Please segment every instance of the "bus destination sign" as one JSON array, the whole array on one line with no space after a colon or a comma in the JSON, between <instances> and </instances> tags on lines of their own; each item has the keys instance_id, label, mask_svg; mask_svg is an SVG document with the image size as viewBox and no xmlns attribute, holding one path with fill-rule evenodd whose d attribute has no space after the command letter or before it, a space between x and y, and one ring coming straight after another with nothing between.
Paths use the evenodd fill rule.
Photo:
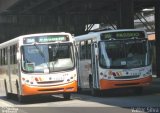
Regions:
<instances>
[{"instance_id":1,"label":"bus destination sign","mask_svg":"<svg viewBox=\"0 0 160 113\"><path fill-rule=\"evenodd\" d=\"M123 39L138 38L145 38L145 36L144 31L124 31L126 32L122 31L124 32L113 32L105 33L101 34L101 40L104 40L113 39L111 38L116 39Z\"/></svg>"},{"instance_id":2,"label":"bus destination sign","mask_svg":"<svg viewBox=\"0 0 160 113\"><path fill-rule=\"evenodd\" d=\"M24 39L24 44L40 43L56 42L57 41L69 41L69 37L65 35L52 35L48 36L40 36L32 37L28 37Z\"/></svg>"}]
</instances>

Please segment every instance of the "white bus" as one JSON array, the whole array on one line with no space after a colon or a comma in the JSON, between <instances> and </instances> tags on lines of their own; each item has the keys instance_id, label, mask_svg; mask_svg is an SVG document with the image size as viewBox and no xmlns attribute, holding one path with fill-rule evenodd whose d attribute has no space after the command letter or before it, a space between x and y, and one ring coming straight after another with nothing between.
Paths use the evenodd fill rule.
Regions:
<instances>
[{"instance_id":1,"label":"white bus","mask_svg":"<svg viewBox=\"0 0 160 113\"><path fill-rule=\"evenodd\" d=\"M105 31L93 32L83 35L75 37L77 54L78 58L77 66L78 76L78 85L79 89L83 90L86 89L90 89L93 95L97 95L100 91L104 91L109 89L122 88L133 88L136 93L141 93L143 88L143 86L149 85L152 80L152 71L151 64L150 47L147 38L146 32L144 30L132 29L125 29L123 30L109 30Z\"/></svg>"},{"instance_id":2,"label":"white bus","mask_svg":"<svg viewBox=\"0 0 160 113\"><path fill-rule=\"evenodd\" d=\"M21 36L0 44L0 81L1 87L4 87L5 89L6 96L9 97L13 94L18 94L18 99L21 103L25 97L32 95L45 94L50 95L58 93L62 93L65 99L70 99L70 93L77 91L77 74L75 62L75 48L73 43L74 41L72 36L68 33L61 32L59 33L44 33L25 35Z\"/></svg>"}]
</instances>

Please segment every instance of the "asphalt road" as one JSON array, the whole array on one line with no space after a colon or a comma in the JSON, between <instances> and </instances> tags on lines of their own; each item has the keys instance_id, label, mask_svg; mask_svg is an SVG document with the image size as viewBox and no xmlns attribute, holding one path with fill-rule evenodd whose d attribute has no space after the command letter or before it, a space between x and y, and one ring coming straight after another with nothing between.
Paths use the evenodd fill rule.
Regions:
<instances>
[{"instance_id":1,"label":"asphalt road","mask_svg":"<svg viewBox=\"0 0 160 113\"><path fill-rule=\"evenodd\" d=\"M28 98L28 102L21 104L17 102L16 95L15 97L14 95L12 99L7 99L3 96L0 96L0 107L1 105L0 113L85 113L83 112L90 113L113 113L111 112L118 113L129 113L138 112L142 113L144 112L155 113L159 113L160 111L160 79L155 79L153 83L148 87L144 88L143 94L141 95L137 95L132 92L133 91L119 90L115 90L111 93L107 95L103 95L99 97L94 97L89 94L89 92L84 92L81 94L76 94L78 93L73 94L71 100L64 100L62 96L63 95L43 96L35 96L37 97Z\"/></svg>"}]
</instances>

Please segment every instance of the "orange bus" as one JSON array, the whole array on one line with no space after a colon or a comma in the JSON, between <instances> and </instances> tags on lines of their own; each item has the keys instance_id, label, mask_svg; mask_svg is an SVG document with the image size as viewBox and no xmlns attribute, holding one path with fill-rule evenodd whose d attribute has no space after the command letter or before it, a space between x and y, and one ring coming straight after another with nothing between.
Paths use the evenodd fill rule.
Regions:
<instances>
[{"instance_id":1,"label":"orange bus","mask_svg":"<svg viewBox=\"0 0 160 113\"><path fill-rule=\"evenodd\" d=\"M74 41L72 36L68 33L61 32L59 33L44 33L25 35L21 36L0 44L0 81L1 87L4 87L6 95L8 98L14 94L18 95L18 102L22 102L27 96L43 94L41 95L51 94L49 95L62 93L65 99L70 99L70 94L77 91L77 74L75 62L75 48L73 43Z\"/></svg>"},{"instance_id":2,"label":"orange bus","mask_svg":"<svg viewBox=\"0 0 160 113\"><path fill-rule=\"evenodd\" d=\"M77 65L78 77L78 85L79 89L83 90L87 89L91 91L92 95L96 95L100 93L100 91L104 91L109 89L122 88L133 88L136 93L142 93L143 87L149 85L152 80L151 56L150 53L151 49L147 39L147 34L144 30L134 29L124 29L122 30L109 30L103 31L93 32L83 35L75 37L77 55L78 57Z\"/></svg>"}]
</instances>

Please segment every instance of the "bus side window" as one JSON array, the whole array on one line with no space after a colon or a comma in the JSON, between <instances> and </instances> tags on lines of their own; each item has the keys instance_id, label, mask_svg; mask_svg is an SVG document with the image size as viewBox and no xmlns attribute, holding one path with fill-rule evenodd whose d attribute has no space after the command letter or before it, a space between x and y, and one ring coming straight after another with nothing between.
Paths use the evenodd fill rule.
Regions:
<instances>
[{"instance_id":1,"label":"bus side window","mask_svg":"<svg viewBox=\"0 0 160 113\"><path fill-rule=\"evenodd\" d=\"M8 65L8 59L7 56L8 58L7 46L5 49L5 65Z\"/></svg>"},{"instance_id":2,"label":"bus side window","mask_svg":"<svg viewBox=\"0 0 160 113\"><path fill-rule=\"evenodd\" d=\"M12 46L10 46L10 64L12 64L12 55L13 49L12 51Z\"/></svg>"},{"instance_id":3,"label":"bus side window","mask_svg":"<svg viewBox=\"0 0 160 113\"><path fill-rule=\"evenodd\" d=\"M5 65L5 50L4 47L2 51L3 51L2 59L3 57L2 63L3 61L3 65Z\"/></svg>"},{"instance_id":4,"label":"bus side window","mask_svg":"<svg viewBox=\"0 0 160 113\"><path fill-rule=\"evenodd\" d=\"M1 48L0 51L0 65L3 64L1 63L2 59Z\"/></svg>"},{"instance_id":5,"label":"bus side window","mask_svg":"<svg viewBox=\"0 0 160 113\"><path fill-rule=\"evenodd\" d=\"M1 49L1 65L3 65L3 49Z\"/></svg>"},{"instance_id":6,"label":"bus side window","mask_svg":"<svg viewBox=\"0 0 160 113\"><path fill-rule=\"evenodd\" d=\"M91 59L91 44L92 40L88 40L87 42L86 49L86 53L87 57L85 58L90 59Z\"/></svg>"},{"instance_id":7,"label":"bus side window","mask_svg":"<svg viewBox=\"0 0 160 113\"><path fill-rule=\"evenodd\" d=\"M17 62L16 57L17 49L17 45L14 45L13 48L13 64L16 64Z\"/></svg>"},{"instance_id":8,"label":"bus side window","mask_svg":"<svg viewBox=\"0 0 160 113\"><path fill-rule=\"evenodd\" d=\"M14 45L10 46L10 64L16 64L17 62L16 57L17 49L17 45Z\"/></svg>"},{"instance_id":9,"label":"bus side window","mask_svg":"<svg viewBox=\"0 0 160 113\"><path fill-rule=\"evenodd\" d=\"M77 42L76 45L76 53L78 60L80 57L80 42Z\"/></svg>"},{"instance_id":10,"label":"bus side window","mask_svg":"<svg viewBox=\"0 0 160 113\"><path fill-rule=\"evenodd\" d=\"M86 53L86 49L85 42L83 40L80 45L80 59L85 59Z\"/></svg>"}]
</instances>

